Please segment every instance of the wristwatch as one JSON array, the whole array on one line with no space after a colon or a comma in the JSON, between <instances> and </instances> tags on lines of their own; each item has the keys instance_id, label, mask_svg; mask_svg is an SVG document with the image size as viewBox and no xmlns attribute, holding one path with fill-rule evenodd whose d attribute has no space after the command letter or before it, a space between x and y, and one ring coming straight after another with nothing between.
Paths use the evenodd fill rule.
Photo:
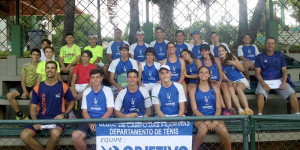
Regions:
<instances>
[{"instance_id":1,"label":"wristwatch","mask_svg":"<svg viewBox=\"0 0 300 150\"><path fill-rule=\"evenodd\" d=\"M68 119L69 118L69 114L67 113L63 113L64 117L64 118Z\"/></svg>"}]
</instances>

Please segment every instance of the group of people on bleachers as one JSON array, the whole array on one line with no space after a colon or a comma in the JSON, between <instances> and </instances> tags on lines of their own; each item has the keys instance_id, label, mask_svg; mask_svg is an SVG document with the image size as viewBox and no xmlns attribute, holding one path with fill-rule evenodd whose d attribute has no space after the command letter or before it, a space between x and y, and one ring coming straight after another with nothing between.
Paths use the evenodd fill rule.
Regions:
<instances>
[{"instance_id":1,"label":"group of people on bleachers","mask_svg":"<svg viewBox=\"0 0 300 150\"><path fill-rule=\"evenodd\" d=\"M164 30L159 26L155 30L156 40L148 44L144 42L145 34L142 30L136 32L137 43L130 45L122 39L122 31L118 28L114 30L114 40L107 45L107 56L103 56L103 48L97 44L97 37L91 33L89 37L89 45L82 50L74 42L74 34L66 34L65 39L67 44L60 49L59 62L54 60L55 51L48 39L42 40L42 50L35 48L30 51L31 62L22 66L22 74L21 87L7 94L8 99L16 114L16 119L28 119L27 115L21 111L15 98L20 95L24 100L30 95L30 119L49 119L82 118L72 112L81 107L81 114L83 118L138 117L149 117L152 113L159 117L192 115L199 116L224 115L237 115L236 109L232 105L232 101L237 109L239 115L253 115L253 111L249 107L247 98L244 92L245 88L250 88L250 79L249 70L255 69L255 74L259 82L256 89L258 108L258 115L262 115L264 103L267 99L270 89L274 90L290 104L295 114L299 114L298 102L295 92L287 82L287 70L284 55L275 50L276 40L270 37L265 40L265 51L259 54L257 47L251 43L251 35L246 33L243 37L243 45L238 47L238 57L232 54L226 43L219 42L219 35L213 31L210 35L212 44L210 45L200 39L200 32L196 30L190 34L195 44L191 45L185 42L185 33L181 30L175 31L176 42L170 42L164 39ZM57 144L60 136L66 125L44 125L36 124L31 126L26 126L21 134L21 138L27 146L33 149L44 149L33 137L43 129L49 129L50 137L46 149L53 149ZM198 130L193 143L193 149L198 149L203 142L204 137L209 129L215 131L220 135L222 143L226 149L231 149L231 141L227 130L223 121L201 121L193 123ZM84 140L91 132L95 132L95 123L79 125L72 135L72 139L77 150L88 149ZM68 74L67 83L63 83L61 73ZM104 78L108 80L111 86L105 86L101 83ZM103 57L108 57L109 64L102 64Z\"/></svg>"}]
</instances>

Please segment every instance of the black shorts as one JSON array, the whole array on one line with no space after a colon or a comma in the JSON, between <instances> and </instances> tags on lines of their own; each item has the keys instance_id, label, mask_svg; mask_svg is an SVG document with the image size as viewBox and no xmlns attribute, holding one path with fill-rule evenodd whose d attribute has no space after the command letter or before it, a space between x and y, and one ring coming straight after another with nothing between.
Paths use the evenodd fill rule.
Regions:
<instances>
[{"instance_id":1,"label":"black shorts","mask_svg":"<svg viewBox=\"0 0 300 150\"><path fill-rule=\"evenodd\" d=\"M15 90L18 91L21 96L23 94L23 90L22 86L19 87ZM26 89L28 92L29 94L33 89L33 87L26 87Z\"/></svg>"},{"instance_id":2,"label":"black shorts","mask_svg":"<svg viewBox=\"0 0 300 150\"><path fill-rule=\"evenodd\" d=\"M24 129L28 129L32 131L33 133L34 131L34 136L35 136L40 133L41 133L42 130L35 130L33 126L34 125L28 125L24 127ZM62 132L64 132L66 128L66 125L62 124L56 124L56 126L60 128ZM42 129L45 130L52 130L50 129Z\"/></svg>"},{"instance_id":3,"label":"black shorts","mask_svg":"<svg viewBox=\"0 0 300 150\"><path fill-rule=\"evenodd\" d=\"M92 132L91 132L90 128L88 124L79 124L76 129L77 130L82 132L86 134L87 137L90 137Z\"/></svg>"}]
</instances>

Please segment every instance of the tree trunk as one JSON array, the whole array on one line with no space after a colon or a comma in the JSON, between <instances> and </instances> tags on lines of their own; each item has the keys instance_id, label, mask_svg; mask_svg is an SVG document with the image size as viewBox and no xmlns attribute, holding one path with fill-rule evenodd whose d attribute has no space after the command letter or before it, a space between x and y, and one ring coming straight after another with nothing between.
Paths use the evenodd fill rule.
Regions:
<instances>
[{"instance_id":1,"label":"tree trunk","mask_svg":"<svg viewBox=\"0 0 300 150\"><path fill-rule=\"evenodd\" d=\"M96 44L102 45L101 29L101 18L100 20L101 14L100 7L101 3L100 5L100 0L97 0L97 33L98 43Z\"/></svg>"},{"instance_id":2,"label":"tree trunk","mask_svg":"<svg viewBox=\"0 0 300 150\"><path fill-rule=\"evenodd\" d=\"M132 44L136 42L137 41L135 37L136 37L136 30L137 32L140 28L139 19L139 5L138 0L130 0L130 26L129 39L129 43Z\"/></svg>"},{"instance_id":3,"label":"tree trunk","mask_svg":"<svg viewBox=\"0 0 300 150\"><path fill-rule=\"evenodd\" d=\"M242 43L242 38L243 34L245 34L248 30L248 22L247 5L247 0L239 0L239 27L238 36L237 45L241 45Z\"/></svg>"},{"instance_id":4,"label":"tree trunk","mask_svg":"<svg viewBox=\"0 0 300 150\"><path fill-rule=\"evenodd\" d=\"M173 26L173 16L175 0L158 0L157 5L159 6L160 22L160 27L163 28L164 31L166 36L165 35L165 39L170 40L172 40Z\"/></svg>"},{"instance_id":5,"label":"tree trunk","mask_svg":"<svg viewBox=\"0 0 300 150\"><path fill-rule=\"evenodd\" d=\"M64 33L62 37L63 37L62 41L62 45L65 45L66 44L66 40L65 42L64 38L67 33L74 33L74 29L75 15L75 0L66 0L65 11L64 29Z\"/></svg>"},{"instance_id":6,"label":"tree trunk","mask_svg":"<svg viewBox=\"0 0 300 150\"><path fill-rule=\"evenodd\" d=\"M115 19L116 19L117 15L116 11L118 4L118 0L107 0L107 6L109 17L109 19L110 23L115 27L113 28L118 28L118 24Z\"/></svg>"},{"instance_id":7,"label":"tree trunk","mask_svg":"<svg viewBox=\"0 0 300 150\"><path fill-rule=\"evenodd\" d=\"M257 36L257 33L259 29L261 24L262 14L262 13L266 7L266 1L268 0L259 0L257 3L256 8L255 6L255 11L254 11L252 19L250 23L249 33L253 36L252 41L253 44Z\"/></svg>"},{"instance_id":8,"label":"tree trunk","mask_svg":"<svg viewBox=\"0 0 300 150\"><path fill-rule=\"evenodd\" d=\"M209 0L206 0L205 4L206 8L206 23L205 27L206 25L206 30L205 41L210 43L210 35L211 31L210 26L210 11L209 13L210 9L210 4Z\"/></svg>"}]
</instances>

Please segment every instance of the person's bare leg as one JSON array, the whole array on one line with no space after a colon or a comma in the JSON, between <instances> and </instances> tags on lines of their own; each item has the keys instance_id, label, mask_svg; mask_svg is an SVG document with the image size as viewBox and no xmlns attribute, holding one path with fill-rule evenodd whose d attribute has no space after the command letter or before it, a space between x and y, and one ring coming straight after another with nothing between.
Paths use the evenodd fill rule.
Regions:
<instances>
[{"instance_id":1,"label":"person's bare leg","mask_svg":"<svg viewBox=\"0 0 300 150\"><path fill-rule=\"evenodd\" d=\"M68 73L69 71L67 82L68 86L71 86L71 82L73 74L74 66L72 66L70 67Z\"/></svg>"},{"instance_id":2,"label":"person's bare leg","mask_svg":"<svg viewBox=\"0 0 300 150\"><path fill-rule=\"evenodd\" d=\"M25 144L27 146L31 149L36 150L42 150L44 149L40 143L34 138L35 133L31 130L29 129L25 129L21 132L20 137L21 139Z\"/></svg>"},{"instance_id":3,"label":"person's bare leg","mask_svg":"<svg viewBox=\"0 0 300 150\"><path fill-rule=\"evenodd\" d=\"M259 93L257 97L257 103L258 113L262 114L263 113L264 103L265 103L264 99L264 95L261 93Z\"/></svg>"},{"instance_id":4,"label":"person's bare leg","mask_svg":"<svg viewBox=\"0 0 300 150\"><path fill-rule=\"evenodd\" d=\"M102 67L103 74L106 80L109 81L110 74L108 70L109 66L109 64L107 64ZM109 83L111 84L110 81Z\"/></svg>"},{"instance_id":5,"label":"person's bare leg","mask_svg":"<svg viewBox=\"0 0 300 150\"><path fill-rule=\"evenodd\" d=\"M231 95L230 95L228 83L224 82L221 84L221 87L223 98L225 102L225 104L228 109L232 108L232 106Z\"/></svg>"},{"instance_id":6,"label":"person's bare leg","mask_svg":"<svg viewBox=\"0 0 300 150\"><path fill-rule=\"evenodd\" d=\"M244 72L243 73L246 79L249 80L250 80L250 76L249 72L250 64L248 62L244 62L242 63L244 68Z\"/></svg>"},{"instance_id":7,"label":"person's bare leg","mask_svg":"<svg viewBox=\"0 0 300 150\"><path fill-rule=\"evenodd\" d=\"M247 97L246 96L244 92L245 88L246 90L246 85L243 83L237 83L236 88L235 87L236 92L238 95L242 104L244 107L245 108L249 108L248 103Z\"/></svg>"},{"instance_id":8,"label":"person's bare leg","mask_svg":"<svg viewBox=\"0 0 300 150\"><path fill-rule=\"evenodd\" d=\"M198 121L194 123L194 126L198 129L197 133L194 137L193 142L193 148L191 149L195 150L199 150L198 149L202 144L206 135L206 134L208 130L207 126L206 125L203 121Z\"/></svg>"},{"instance_id":9,"label":"person's bare leg","mask_svg":"<svg viewBox=\"0 0 300 150\"><path fill-rule=\"evenodd\" d=\"M217 124L215 127L216 134L217 132L220 137L220 140L226 150L231 150L231 141L230 136L225 125L223 121L213 121L218 123Z\"/></svg>"},{"instance_id":10,"label":"person's bare leg","mask_svg":"<svg viewBox=\"0 0 300 150\"><path fill-rule=\"evenodd\" d=\"M57 145L62 132L62 129L61 128L57 126L55 129L53 129L49 130L49 134L50 134L49 140L46 146L46 150L53 150Z\"/></svg>"},{"instance_id":11,"label":"person's bare leg","mask_svg":"<svg viewBox=\"0 0 300 150\"><path fill-rule=\"evenodd\" d=\"M74 131L73 130L72 136L72 140L74 145L77 150L87 150L87 145L84 139L85 139L86 135L86 134L78 130Z\"/></svg>"},{"instance_id":12,"label":"person's bare leg","mask_svg":"<svg viewBox=\"0 0 300 150\"><path fill-rule=\"evenodd\" d=\"M299 105L297 97L294 92L293 94L292 94L289 96L290 100L290 105L294 113L298 113L299 111Z\"/></svg>"},{"instance_id":13,"label":"person's bare leg","mask_svg":"<svg viewBox=\"0 0 300 150\"><path fill-rule=\"evenodd\" d=\"M17 90L13 90L15 91L10 92L6 95L9 102L11 106L16 113L20 111L18 102L17 102L15 98L18 96L20 96L20 94Z\"/></svg>"},{"instance_id":14,"label":"person's bare leg","mask_svg":"<svg viewBox=\"0 0 300 150\"><path fill-rule=\"evenodd\" d=\"M235 106L239 109L241 108L239 101L236 95L235 89L234 89L233 85L229 85L229 90L231 98Z\"/></svg>"},{"instance_id":15,"label":"person's bare leg","mask_svg":"<svg viewBox=\"0 0 300 150\"><path fill-rule=\"evenodd\" d=\"M188 108L187 110L188 106L188 102L189 100L187 96L187 84L184 82L182 82L181 85L182 85L184 90L185 96L187 100L185 103L185 114L189 113L188 112Z\"/></svg>"}]
</instances>

